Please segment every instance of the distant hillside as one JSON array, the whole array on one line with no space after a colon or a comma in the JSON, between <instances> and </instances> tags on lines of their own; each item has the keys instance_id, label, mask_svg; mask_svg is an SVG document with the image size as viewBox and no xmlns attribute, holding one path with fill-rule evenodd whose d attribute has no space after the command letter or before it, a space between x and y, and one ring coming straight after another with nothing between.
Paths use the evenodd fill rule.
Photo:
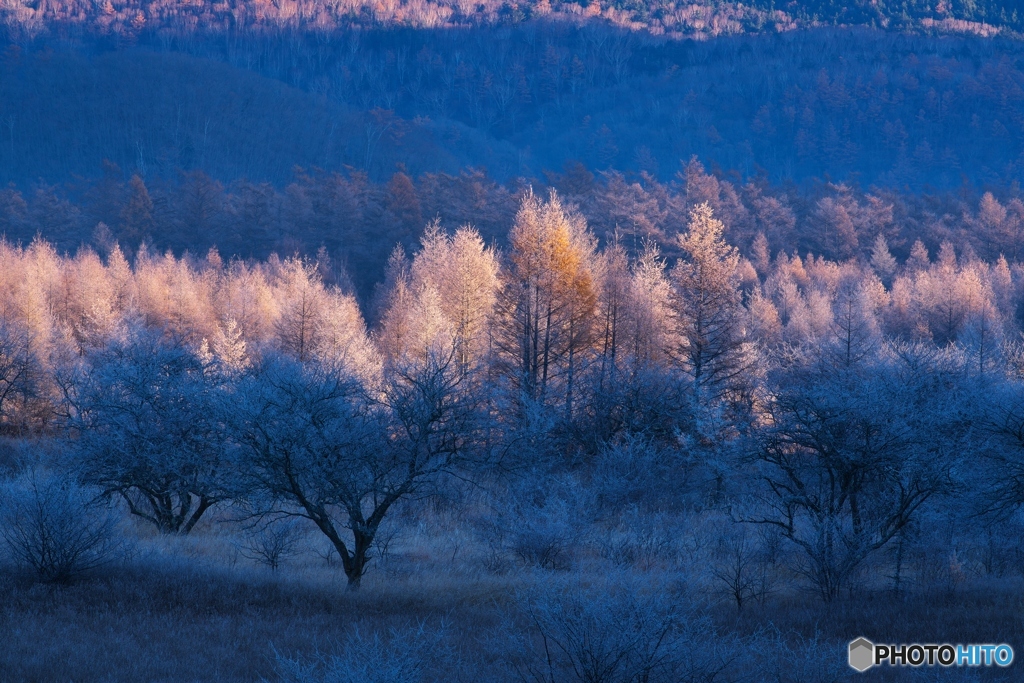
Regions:
<instances>
[{"instance_id":1,"label":"distant hillside","mask_svg":"<svg viewBox=\"0 0 1024 683\"><path fill-rule=\"evenodd\" d=\"M618 26L676 38L781 31L820 26L864 26L992 35L1002 32L1019 33L1024 27L1024 15L1015 1L1003 0L752 0L748 2L725 2L718 0L594 0L590 2L487 0L279 0L218 1L200 0L4 0L0 7L0 18L16 36L33 36L48 32L66 34L84 30L131 38L141 34L242 31L273 32L285 28L322 32L355 26L433 28L476 25L514 24L539 18L577 22L588 19L602 19Z\"/></svg>"},{"instance_id":2,"label":"distant hillside","mask_svg":"<svg viewBox=\"0 0 1024 683\"><path fill-rule=\"evenodd\" d=\"M500 181L561 171L567 162L581 162L593 171L620 169L668 180L695 154L711 168L799 184L823 178L897 187L1009 186L1024 175L1024 43L1012 39L897 34L870 29L824 29L679 42L609 28L550 25L507 28L346 30L327 38L274 36L141 42L137 47L77 46L53 39L0 46L0 184L62 183L76 176L97 177L106 158L129 174L173 178L180 171L202 170L227 183L241 177L280 184L290 181L294 165L327 170L361 169L382 182L400 168L411 175L479 168Z\"/></svg>"},{"instance_id":3,"label":"distant hillside","mask_svg":"<svg viewBox=\"0 0 1024 683\"><path fill-rule=\"evenodd\" d=\"M0 234L25 242L39 232L68 250L85 241L199 250L217 244L226 254L313 253L322 246L347 270L366 301L396 241L412 247L424 224L439 215L448 227L471 222L490 240L504 235L524 188L554 187L583 210L599 233L662 240L686 220L684 208L698 195L714 203L735 243L747 248L760 230L778 247L844 257L869 248L881 230L898 254L920 237L932 250L953 237L989 257L1024 253L1024 44L1015 29L1018 16L991 2L928 4L919 2L831 2L577 5L573 4L397 3L189 2L114 3L0 0L7 32L0 31Z\"/></svg>"},{"instance_id":4,"label":"distant hillside","mask_svg":"<svg viewBox=\"0 0 1024 683\"><path fill-rule=\"evenodd\" d=\"M294 166L335 169L372 163L377 147L387 147L393 135L382 135L382 141L368 138L367 127L375 124L374 114L221 61L172 52L132 49L94 53L45 49L30 51L13 46L0 55L0 182L33 183L41 179L52 182L99 175L106 159L122 168L149 177L175 177L179 171L203 170L222 180L244 178L282 182L292 178ZM414 160L428 159L427 169L455 172L484 158L501 156L473 130L452 121L444 127L425 119L402 124L401 155L390 161L389 170L396 161L408 160L413 172L424 168ZM462 138L463 144L443 144L443 138Z\"/></svg>"}]
</instances>

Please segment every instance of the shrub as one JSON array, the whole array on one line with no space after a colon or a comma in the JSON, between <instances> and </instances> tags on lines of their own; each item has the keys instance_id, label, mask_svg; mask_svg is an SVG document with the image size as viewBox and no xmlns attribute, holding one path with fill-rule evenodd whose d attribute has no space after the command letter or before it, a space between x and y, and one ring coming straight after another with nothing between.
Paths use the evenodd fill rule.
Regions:
<instances>
[{"instance_id":1,"label":"shrub","mask_svg":"<svg viewBox=\"0 0 1024 683\"><path fill-rule=\"evenodd\" d=\"M775 588L775 568L772 561L770 543L772 539L758 538L746 529L742 528L725 534L720 538L715 549L710 567L711 572L717 581L720 591L729 599L735 602L738 612L749 601L756 601L762 604Z\"/></svg>"},{"instance_id":2,"label":"shrub","mask_svg":"<svg viewBox=\"0 0 1024 683\"><path fill-rule=\"evenodd\" d=\"M601 556L618 566L625 567L631 566L647 571L660 564L671 564L677 559L678 551L676 540L679 534L675 520L668 515L655 513L644 513L634 507L626 511L621 517L615 527L608 529L599 546Z\"/></svg>"},{"instance_id":3,"label":"shrub","mask_svg":"<svg viewBox=\"0 0 1024 683\"><path fill-rule=\"evenodd\" d=\"M550 481L545 481L541 475L535 475L511 490L492 506L492 513L477 521L477 531L489 548L488 567L494 570L507 568L505 558L511 556L522 566L554 570L567 570L572 567L576 554L587 538L587 506L586 492L570 477L550 477Z\"/></svg>"},{"instance_id":4,"label":"shrub","mask_svg":"<svg viewBox=\"0 0 1024 683\"><path fill-rule=\"evenodd\" d=\"M277 570L283 560L296 553L296 546L300 538L300 532L295 519L286 519L273 521L249 530L242 545L239 549L242 555L248 559L266 565L272 570Z\"/></svg>"},{"instance_id":5,"label":"shrub","mask_svg":"<svg viewBox=\"0 0 1024 683\"><path fill-rule=\"evenodd\" d=\"M601 450L594 461L591 476L591 485L598 509L608 514L615 514L633 508L643 511L664 511L685 508L689 494L693 488L689 480L693 464L691 457L676 449L668 449L658 446L643 436L634 436Z\"/></svg>"},{"instance_id":6,"label":"shrub","mask_svg":"<svg viewBox=\"0 0 1024 683\"><path fill-rule=\"evenodd\" d=\"M840 683L851 680L852 671L846 664L846 643L828 641L817 634L810 639L794 634L785 637L778 631L768 630L753 637L744 650L752 669L748 674L752 680L769 681L780 683L801 683L811 681L818 683Z\"/></svg>"},{"instance_id":7,"label":"shrub","mask_svg":"<svg viewBox=\"0 0 1024 683\"><path fill-rule=\"evenodd\" d=\"M116 533L116 519L111 513L95 504L95 495L69 478L32 472L4 486L0 508L0 535L15 563L35 573L41 580L49 582L68 582L86 572L116 560L121 554L123 545Z\"/></svg>"},{"instance_id":8,"label":"shrub","mask_svg":"<svg viewBox=\"0 0 1024 683\"><path fill-rule=\"evenodd\" d=\"M447 630L444 624L435 628L422 623L415 628L391 629L384 637L378 631L370 634L357 628L341 645L338 653L330 655L319 653L311 659L287 658L276 652L276 671L279 683L415 683L436 679L428 676L435 666L443 664L448 671L458 671L458 660L447 646Z\"/></svg>"},{"instance_id":9,"label":"shrub","mask_svg":"<svg viewBox=\"0 0 1024 683\"><path fill-rule=\"evenodd\" d=\"M527 617L524 629L515 615L507 616L500 638L507 662L525 682L576 681L590 683L631 683L635 681L685 683L719 681L736 655L731 640L716 636L709 620L697 611L686 608L664 587L638 585L628 580L599 590L550 585L531 595L520 597L518 607Z\"/></svg>"}]
</instances>

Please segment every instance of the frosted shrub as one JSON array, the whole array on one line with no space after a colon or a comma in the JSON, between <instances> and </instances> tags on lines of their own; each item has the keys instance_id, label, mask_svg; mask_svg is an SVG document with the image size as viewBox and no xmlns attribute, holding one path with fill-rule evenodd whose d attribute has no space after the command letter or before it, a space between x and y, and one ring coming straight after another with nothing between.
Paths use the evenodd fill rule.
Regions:
<instances>
[{"instance_id":1,"label":"frosted shrub","mask_svg":"<svg viewBox=\"0 0 1024 683\"><path fill-rule=\"evenodd\" d=\"M810 638L795 636L787 638L777 631L771 631L754 637L745 649L745 654L752 659L748 663L754 670L745 673L753 680L780 683L803 683L813 681L817 683L839 683L851 680L852 669L846 663L846 642L828 642L817 636Z\"/></svg>"},{"instance_id":2,"label":"frosted shrub","mask_svg":"<svg viewBox=\"0 0 1024 683\"><path fill-rule=\"evenodd\" d=\"M300 531L295 520L291 519L273 521L250 530L246 535L245 541L240 548L241 554L246 558L267 566L273 570L277 570L282 561L296 552L296 546L300 538Z\"/></svg>"},{"instance_id":3,"label":"frosted shrub","mask_svg":"<svg viewBox=\"0 0 1024 683\"><path fill-rule=\"evenodd\" d=\"M539 475L532 485L526 485L510 492L505 500L495 504L494 511L479 522L478 530L491 551L489 563L491 569L505 568L505 557L514 558L520 565L542 569L565 570L571 568L577 552L586 539L585 513L587 506L583 498L585 494L571 478L541 487Z\"/></svg>"},{"instance_id":4,"label":"frosted shrub","mask_svg":"<svg viewBox=\"0 0 1024 683\"><path fill-rule=\"evenodd\" d=\"M633 566L645 571L649 570L660 564L672 564L679 554L675 541L678 534L675 520L666 514L645 514L632 507L622 515L618 525L607 531L599 546L601 556L619 566Z\"/></svg>"},{"instance_id":5,"label":"frosted shrub","mask_svg":"<svg viewBox=\"0 0 1024 683\"><path fill-rule=\"evenodd\" d=\"M429 674L437 664L443 664L447 672L458 671L458 660L446 645L447 631L443 624L437 628L421 624L415 628L393 629L384 636L377 632L371 634L357 629L342 643L335 654L319 653L310 659L288 658L276 653L276 666L277 680L281 683L422 683L439 679Z\"/></svg>"},{"instance_id":6,"label":"frosted shrub","mask_svg":"<svg viewBox=\"0 0 1024 683\"><path fill-rule=\"evenodd\" d=\"M88 571L114 561L120 556L123 546L116 534L116 519L112 514L94 503L95 494L67 478L54 475L31 473L4 486L0 506L0 539L16 564L33 572L44 582L67 582Z\"/></svg>"},{"instance_id":7,"label":"frosted shrub","mask_svg":"<svg viewBox=\"0 0 1024 683\"><path fill-rule=\"evenodd\" d=\"M586 589L576 586L548 585L531 595L521 596L518 603L526 621L520 624L514 615L507 616L500 639L508 663L524 681L575 681L590 683L631 683L635 681L693 683L726 680L726 670L735 656L732 640L716 636L709 621L697 611L685 607L663 586L641 586L627 580L619 584L601 589Z\"/></svg>"}]
</instances>

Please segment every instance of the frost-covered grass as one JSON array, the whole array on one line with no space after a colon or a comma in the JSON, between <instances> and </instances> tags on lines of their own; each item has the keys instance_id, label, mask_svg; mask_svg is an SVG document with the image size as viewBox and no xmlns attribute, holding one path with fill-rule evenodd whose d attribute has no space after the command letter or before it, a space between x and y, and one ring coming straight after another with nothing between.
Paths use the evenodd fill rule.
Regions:
<instances>
[{"instance_id":1,"label":"frost-covered grass","mask_svg":"<svg viewBox=\"0 0 1024 683\"><path fill-rule=\"evenodd\" d=\"M855 680L845 665L845 644L858 635L882 642L1021 642L1024 592L1018 578L968 580L954 591L912 585L898 595L876 586L827 604L790 583L739 610L690 551L669 562L615 562L603 556L601 539L575 549L571 567L543 568L512 558L497 570L488 563L493 550L444 513L402 515L385 558L372 565L358 591L347 591L344 573L315 548L316 536L300 537L298 550L273 570L241 553L246 535L235 525L214 518L185 539L136 530L127 557L68 584L46 584L7 566L0 578L0 681L181 681L321 683L415 681L633 681L645 669L651 681L771 681L799 683ZM874 671L872 680L907 680L908 671ZM581 678L579 663L590 663L593 677ZM999 680L994 671L976 680Z\"/></svg>"}]
</instances>

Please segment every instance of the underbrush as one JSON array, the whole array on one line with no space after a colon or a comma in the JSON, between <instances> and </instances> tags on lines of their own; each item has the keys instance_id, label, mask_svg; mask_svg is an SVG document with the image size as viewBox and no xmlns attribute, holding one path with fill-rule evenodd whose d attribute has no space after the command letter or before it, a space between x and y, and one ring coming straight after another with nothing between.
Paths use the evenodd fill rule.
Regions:
<instances>
[{"instance_id":1,"label":"underbrush","mask_svg":"<svg viewBox=\"0 0 1024 683\"><path fill-rule=\"evenodd\" d=\"M715 526L682 516L660 520L661 541L630 530L640 521L628 516L602 528L592 523L585 543L576 536L566 565L544 566L509 546L500 567L493 566L495 547L481 541L480 528L441 508L397 515L387 550L379 552L359 591L347 591L344 575L308 529L296 528L295 550L273 567L251 556L250 541L225 512L187 537L167 537L130 525L131 551L116 563L94 568L69 583L45 583L8 564L0 580L0 681L185 681L313 683L450 681L735 682L820 683L858 680L846 663L846 643L861 635L877 642L1018 642L1024 631L1020 578L970 578L953 591L909 583L899 593L867 582L828 605L783 574L774 591L738 606L706 560L717 554ZM871 671L872 680L1013 680L1011 670L942 671L925 668ZM641 550L624 552L609 540L632 538Z\"/></svg>"}]
</instances>

